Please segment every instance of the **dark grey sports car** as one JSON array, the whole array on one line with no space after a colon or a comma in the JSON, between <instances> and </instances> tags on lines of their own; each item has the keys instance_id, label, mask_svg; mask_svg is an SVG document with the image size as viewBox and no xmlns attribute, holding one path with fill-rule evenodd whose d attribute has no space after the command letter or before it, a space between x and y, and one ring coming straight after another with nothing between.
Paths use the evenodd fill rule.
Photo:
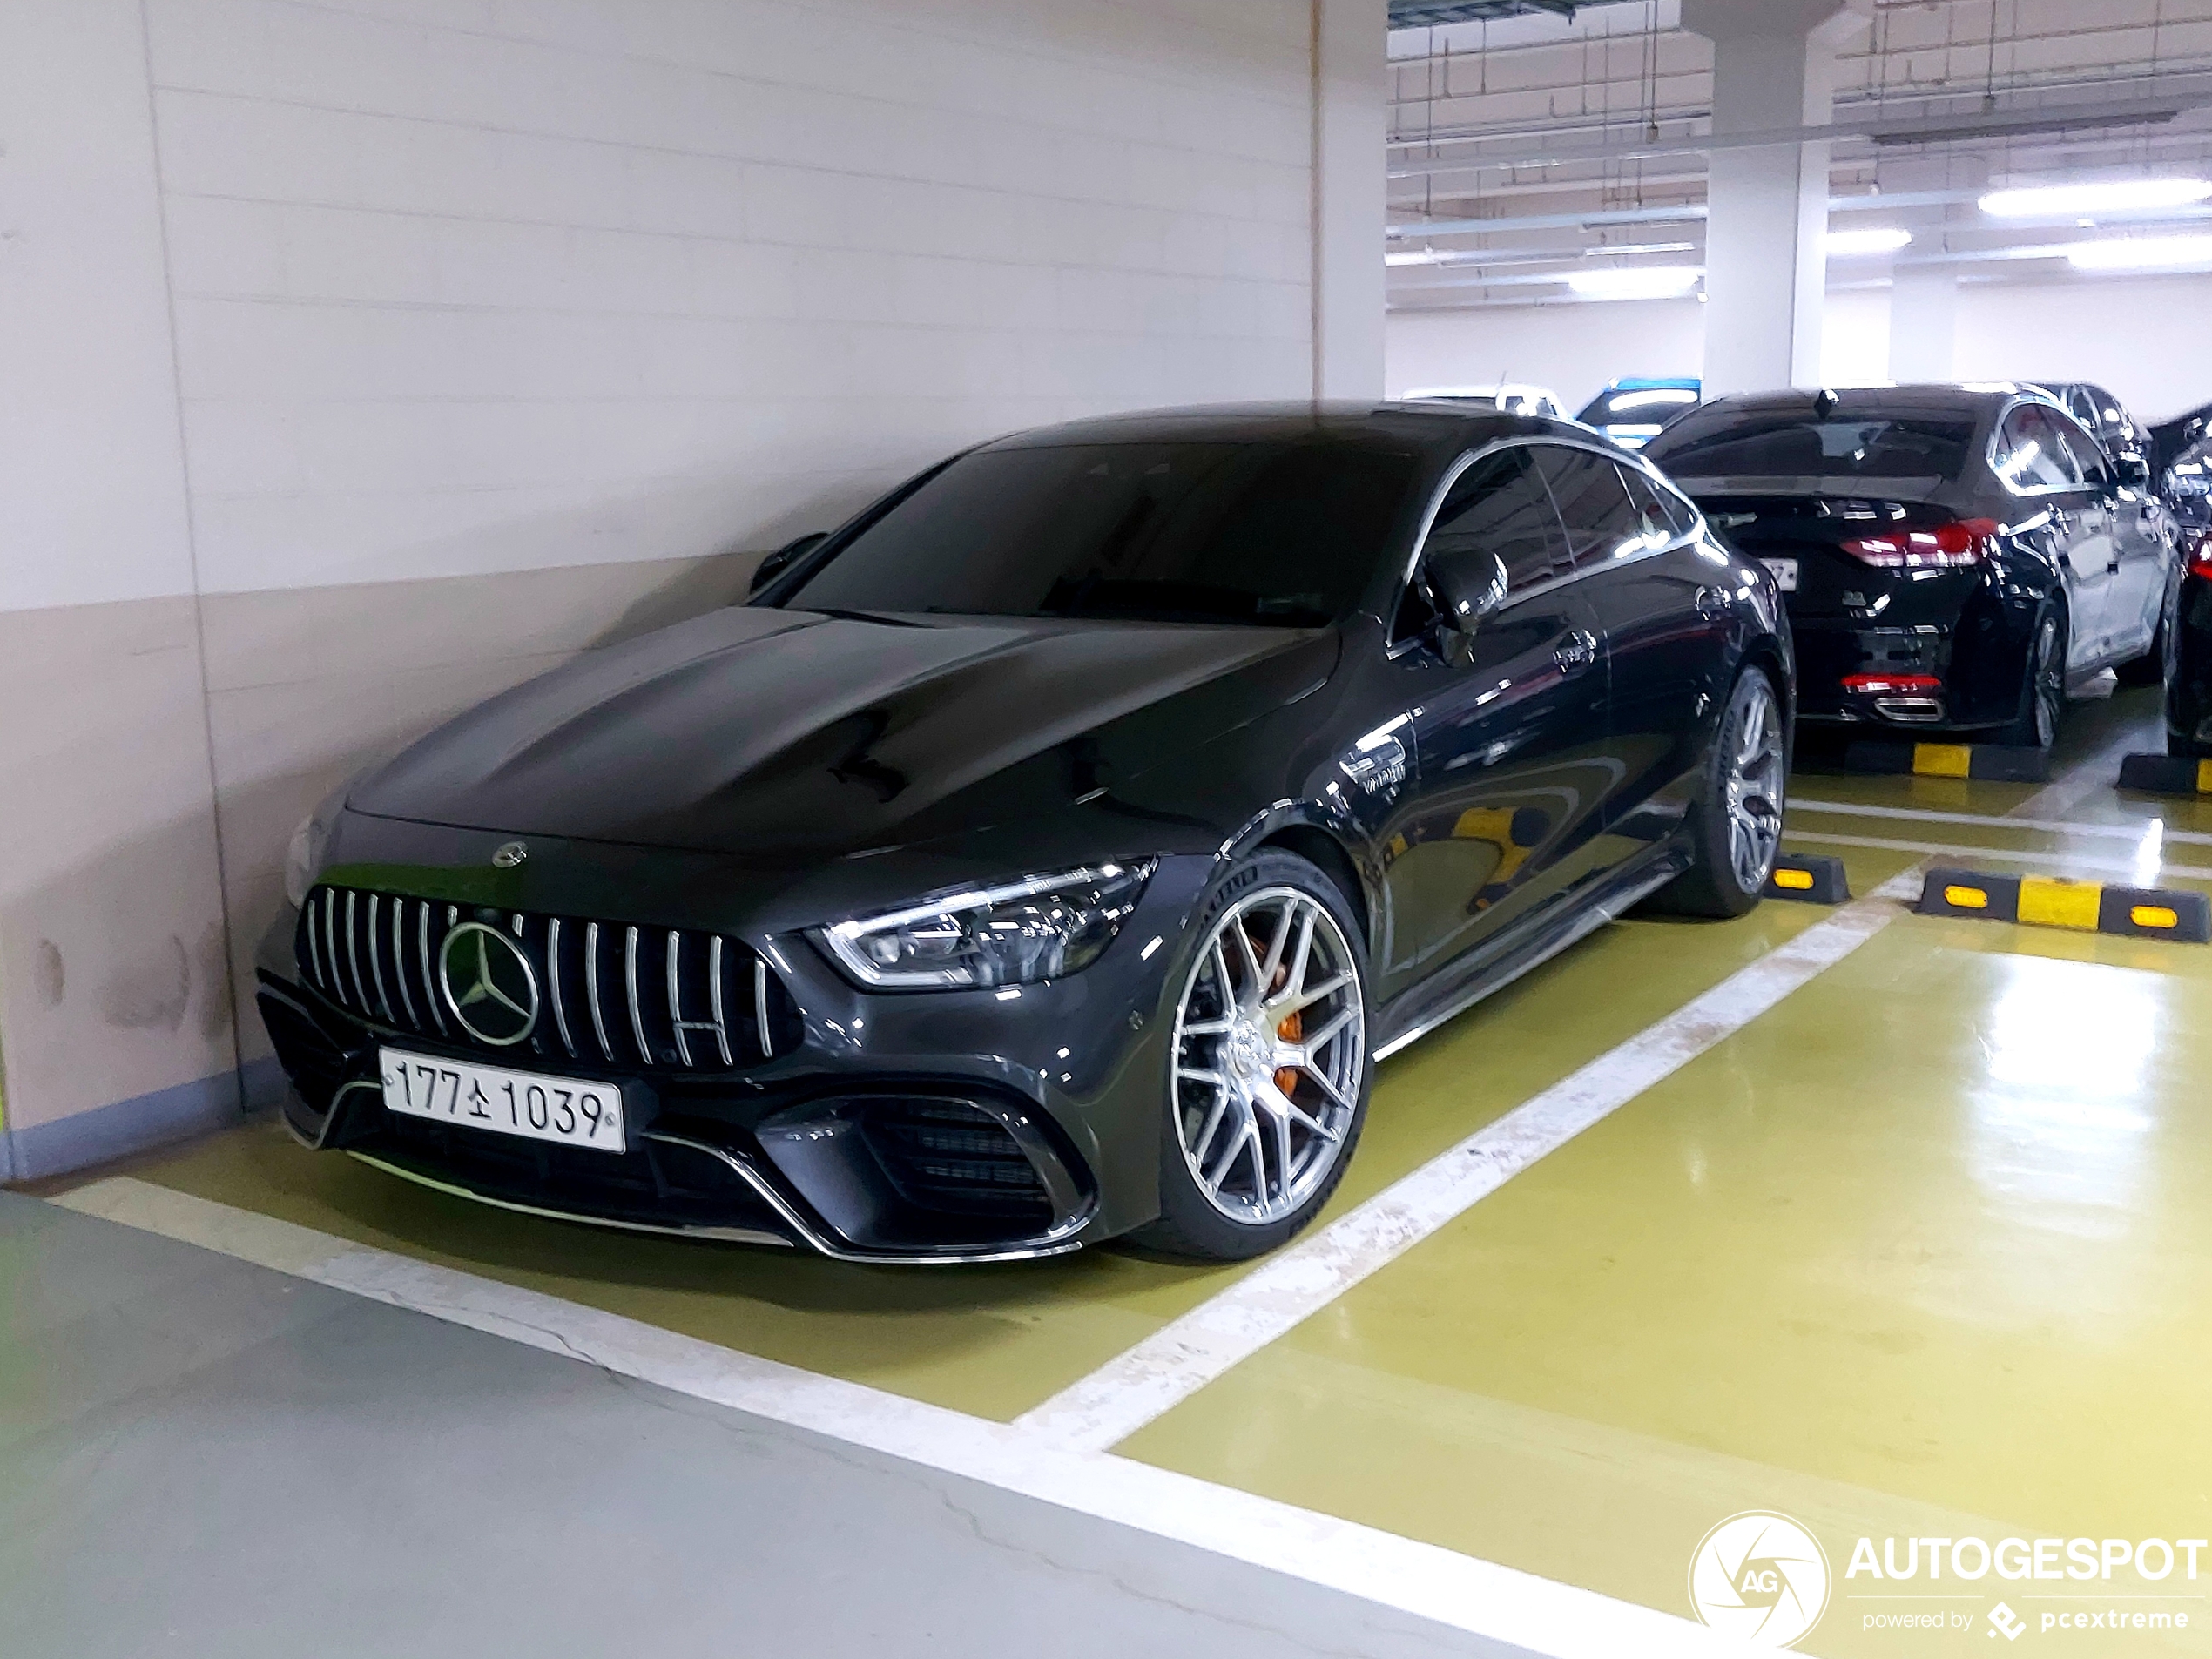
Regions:
<instances>
[{"instance_id":1,"label":"dark grey sports car","mask_svg":"<svg viewBox=\"0 0 2212 1659\"><path fill-rule=\"evenodd\" d=\"M779 555L753 600L594 655L489 701L350 786L300 828L288 910L261 954L261 1012L295 1087L286 1114L300 1139L489 1203L621 1226L800 1245L865 1260L989 1260L1054 1253L1129 1232L1187 1256L1244 1257L1287 1239L1328 1199L1359 1140L1376 1060L1651 894L1689 912L1732 915L1756 902L1777 850L1792 696L1791 644L1769 574L1712 541L1693 507L1637 459L1570 423L1433 406L1291 406L1103 419L990 442L927 469L845 526Z\"/></svg>"}]
</instances>

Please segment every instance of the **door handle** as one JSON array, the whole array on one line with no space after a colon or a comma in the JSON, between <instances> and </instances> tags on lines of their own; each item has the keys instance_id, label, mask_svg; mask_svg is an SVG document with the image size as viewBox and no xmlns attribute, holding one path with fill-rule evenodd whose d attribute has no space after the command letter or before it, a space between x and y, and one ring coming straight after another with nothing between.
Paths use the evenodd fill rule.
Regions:
<instances>
[{"instance_id":1,"label":"door handle","mask_svg":"<svg viewBox=\"0 0 2212 1659\"><path fill-rule=\"evenodd\" d=\"M1573 674L1593 664L1597 657L1597 640L1587 631L1578 629L1568 635L1553 653L1554 662L1563 674Z\"/></svg>"},{"instance_id":2,"label":"door handle","mask_svg":"<svg viewBox=\"0 0 2212 1659\"><path fill-rule=\"evenodd\" d=\"M1727 615L1731 608L1732 597L1727 590L1711 586L1700 586L1694 597L1694 605L1699 616L1708 620L1716 620Z\"/></svg>"}]
</instances>

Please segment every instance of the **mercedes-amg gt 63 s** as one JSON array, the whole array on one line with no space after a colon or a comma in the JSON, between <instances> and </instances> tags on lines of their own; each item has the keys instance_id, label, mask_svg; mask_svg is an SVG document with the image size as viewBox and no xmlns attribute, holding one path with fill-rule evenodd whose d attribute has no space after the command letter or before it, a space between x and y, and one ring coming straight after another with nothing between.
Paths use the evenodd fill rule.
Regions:
<instances>
[{"instance_id":1,"label":"mercedes-amg gt 63 s","mask_svg":"<svg viewBox=\"0 0 2212 1659\"><path fill-rule=\"evenodd\" d=\"M2180 574L2173 523L2139 455L2114 455L2039 387L1905 386L1843 391L1762 393L1724 397L1683 416L1652 441L1644 453L1696 500L1722 536L1776 573L1797 633L1804 719L1915 734L1938 729L2047 750L2073 690L2106 667L2133 683L2156 683Z\"/></svg>"},{"instance_id":2,"label":"mercedes-amg gt 63 s","mask_svg":"<svg viewBox=\"0 0 2212 1659\"><path fill-rule=\"evenodd\" d=\"M1755 904L1777 852L1794 692L1791 638L1770 574L1715 541L1696 509L1642 462L1572 423L1440 406L1298 404L1103 418L988 442L928 469L843 526L772 558L750 601L585 657L464 714L334 796L294 840L289 908L262 948L260 1006L294 1088L286 1116L298 1137L445 1190L534 1213L883 1261L985 1261L1048 1255L1124 1234L1188 1258L1240 1258L1288 1239L1325 1203L1355 1150L1378 1061L1640 900L1719 916Z\"/></svg>"}]
</instances>

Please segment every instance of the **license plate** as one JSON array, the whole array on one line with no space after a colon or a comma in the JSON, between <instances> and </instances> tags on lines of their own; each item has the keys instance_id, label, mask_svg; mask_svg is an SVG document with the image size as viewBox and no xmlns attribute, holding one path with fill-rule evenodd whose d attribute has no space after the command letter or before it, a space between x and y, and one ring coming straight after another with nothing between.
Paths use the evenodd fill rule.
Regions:
<instances>
[{"instance_id":1,"label":"license plate","mask_svg":"<svg viewBox=\"0 0 2212 1659\"><path fill-rule=\"evenodd\" d=\"M516 1071L387 1048L379 1049L383 1103L388 1111L503 1134L619 1154L627 1150L623 1096L619 1088L603 1082Z\"/></svg>"},{"instance_id":2,"label":"license plate","mask_svg":"<svg viewBox=\"0 0 2212 1659\"><path fill-rule=\"evenodd\" d=\"M1798 562L1793 558L1764 558L1760 561L1773 577L1780 591L1787 593L1798 590Z\"/></svg>"}]
</instances>

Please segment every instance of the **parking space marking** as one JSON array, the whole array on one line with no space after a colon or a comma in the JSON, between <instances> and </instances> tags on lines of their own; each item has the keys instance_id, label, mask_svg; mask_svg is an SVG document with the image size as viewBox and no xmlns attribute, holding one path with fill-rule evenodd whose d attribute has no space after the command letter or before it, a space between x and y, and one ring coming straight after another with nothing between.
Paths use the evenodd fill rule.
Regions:
<instances>
[{"instance_id":1,"label":"parking space marking","mask_svg":"<svg viewBox=\"0 0 2212 1659\"><path fill-rule=\"evenodd\" d=\"M1982 814L1817 800L1792 797L1786 803L1788 812L1975 826L1995 826L2064 834L2139 842L2164 820L2148 817L2134 824L2087 823L2024 817L2014 814ZM2212 833L2166 828L2158 830L2164 842L2212 846Z\"/></svg>"},{"instance_id":2,"label":"parking space marking","mask_svg":"<svg viewBox=\"0 0 2212 1659\"><path fill-rule=\"evenodd\" d=\"M1071 1449L1099 1452L1123 1440L1341 1296L1540 1160L1739 1030L1882 931L1919 892L1917 867L1885 883L1474 1134L1351 1211L1265 1258L1237 1283L1018 1419L1015 1426Z\"/></svg>"},{"instance_id":3,"label":"parking space marking","mask_svg":"<svg viewBox=\"0 0 2212 1659\"><path fill-rule=\"evenodd\" d=\"M1962 843L1932 843L1791 828L1785 833L1785 839L1861 848L1937 856L1987 859L2095 873L2134 875L2147 882L2161 875L2212 880L2212 867L2154 860L2146 871L2143 860L2112 859L2080 852L2059 853L1997 848ZM1983 819L1990 825L2009 824L2010 820Z\"/></svg>"},{"instance_id":4,"label":"parking space marking","mask_svg":"<svg viewBox=\"0 0 2212 1659\"><path fill-rule=\"evenodd\" d=\"M1713 1659L1749 1651L1685 1619L1433 1546L1119 1456L1068 1449L1027 1431L746 1354L609 1312L351 1242L129 1177L95 1181L48 1202L595 1366L605 1371L1278 1572L1474 1635L1475 1659Z\"/></svg>"}]
</instances>

